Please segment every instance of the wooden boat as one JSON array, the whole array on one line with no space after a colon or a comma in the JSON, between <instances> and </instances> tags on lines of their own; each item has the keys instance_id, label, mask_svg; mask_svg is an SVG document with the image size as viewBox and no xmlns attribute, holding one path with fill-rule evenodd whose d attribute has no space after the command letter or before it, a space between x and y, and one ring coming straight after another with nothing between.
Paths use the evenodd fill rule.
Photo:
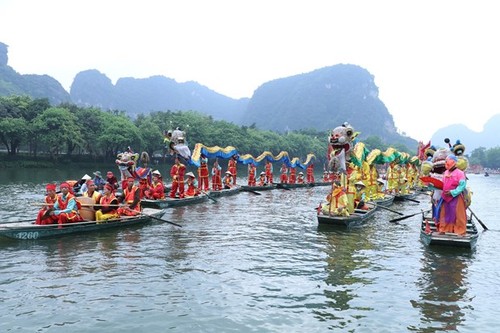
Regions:
<instances>
[{"instance_id":1,"label":"wooden boat","mask_svg":"<svg viewBox=\"0 0 500 333\"><path fill-rule=\"evenodd\" d=\"M420 240L427 246L433 246L435 245L456 247L473 249L476 245L479 235L477 228L471 217L468 219L467 224L466 235L460 236L454 233L448 233L442 234L437 231L435 224L431 216L425 216L422 213L422 222L420 232Z\"/></svg>"},{"instance_id":2,"label":"wooden boat","mask_svg":"<svg viewBox=\"0 0 500 333\"><path fill-rule=\"evenodd\" d=\"M388 207L393 203L395 196L393 195L387 194L382 198L371 201L374 203L379 206Z\"/></svg>"},{"instance_id":3,"label":"wooden boat","mask_svg":"<svg viewBox=\"0 0 500 333\"><path fill-rule=\"evenodd\" d=\"M202 202L207 201L208 197L206 194L201 194L196 196L180 198L172 198L168 197L164 199L142 199L141 202L142 207L161 209L172 207L176 207L181 206L198 203Z\"/></svg>"},{"instance_id":4,"label":"wooden boat","mask_svg":"<svg viewBox=\"0 0 500 333\"><path fill-rule=\"evenodd\" d=\"M241 188L240 186L236 186L229 189L215 190L210 191L208 192L211 197L213 197L218 198L218 197L234 195L240 192Z\"/></svg>"},{"instance_id":5,"label":"wooden boat","mask_svg":"<svg viewBox=\"0 0 500 333\"><path fill-rule=\"evenodd\" d=\"M311 183L296 183L292 184L286 183L277 183L275 184L277 189L290 189L297 188L310 187L315 185Z\"/></svg>"},{"instance_id":6,"label":"wooden boat","mask_svg":"<svg viewBox=\"0 0 500 333\"><path fill-rule=\"evenodd\" d=\"M241 191L264 191L269 190L276 189L276 184L272 184L270 185L258 186L254 186L242 185L241 187Z\"/></svg>"},{"instance_id":7,"label":"wooden boat","mask_svg":"<svg viewBox=\"0 0 500 333\"><path fill-rule=\"evenodd\" d=\"M140 215L134 216L121 216L120 218L97 222L95 221L88 221L64 224L59 228L59 224L39 225L34 224L35 221L13 222L8 222L0 223L0 236L14 239L31 240L54 237L70 234L81 233L95 231L146 223L154 219L158 219L164 214L164 210L148 208L144 208Z\"/></svg>"},{"instance_id":8,"label":"wooden boat","mask_svg":"<svg viewBox=\"0 0 500 333\"><path fill-rule=\"evenodd\" d=\"M326 215L321 212L317 214L318 223L321 225L326 225L344 227L349 227L347 228L358 226L366 222L369 218L373 216L377 208L377 207L369 202L365 204L371 208L368 210L355 209L353 213L348 216L332 216Z\"/></svg>"}]
</instances>

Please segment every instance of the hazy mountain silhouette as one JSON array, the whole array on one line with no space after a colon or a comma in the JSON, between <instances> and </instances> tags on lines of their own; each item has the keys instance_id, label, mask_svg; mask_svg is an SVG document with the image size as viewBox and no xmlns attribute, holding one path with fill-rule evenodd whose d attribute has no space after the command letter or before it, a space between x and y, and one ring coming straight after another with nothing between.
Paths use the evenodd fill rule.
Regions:
<instances>
[{"instance_id":1,"label":"hazy mountain silhouette","mask_svg":"<svg viewBox=\"0 0 500 333\"><path fill-rule=\"evenodd\" d=\"M490 118L484 126L482 132L477 132L470 129L465 125L461 124L455 124L439 129L431 138L431 143L438 147L445 147L444 139L449 138L452 145L458 140L466 146L466 154L468 154L473 150L480 147L491 148L500 146L500 140L498 139L500 131L500 113Z\"/></svg>"}]
</instances>

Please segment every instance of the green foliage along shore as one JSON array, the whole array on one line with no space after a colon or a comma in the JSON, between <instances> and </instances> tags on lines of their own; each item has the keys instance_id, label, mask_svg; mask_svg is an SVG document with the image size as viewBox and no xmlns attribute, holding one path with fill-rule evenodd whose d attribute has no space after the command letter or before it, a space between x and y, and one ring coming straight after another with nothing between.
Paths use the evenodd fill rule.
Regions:
<instances>
[{"instance_id":1,"label":"green foliage along shore","mask_svg":"<svg viewBox=\"0 0 500 333\"><path fill-rule=\"evenodd\" d=\"M256 157L266 150L276 155L282 151L287 151L290 157L297 157L303 161L309 152L315 154L319 163L324 163L326 156L328 131L317 131L312 129L293 131L282 134L271 131L257 129L254 125L241 127L225 121L215 121L211 117L192 111L158 111L132 119L122 111L103 111L94 107L81 107L71 104L61 104L53 107L47 99L33 99L27 96L0 97L0 140L3 147L0 159L5 166L12 165L28 167L39 167L46 163L56 163L62 160L69 162L85 159L94 161L111 162L115 160L117 154L130 146L136 152L146 151L151 157L157 157L163 153L164 145L163 140L165 131L179 127L186 132L188 144L192 149L195 143L202 143L207 146L235 146L241 154L251 154ZM383 150L387 148L378 137L371 137L364 141L369 149L378 148ZM412 153L414 147L399 146L395 149Z\"/></svg>"}]
</instances>

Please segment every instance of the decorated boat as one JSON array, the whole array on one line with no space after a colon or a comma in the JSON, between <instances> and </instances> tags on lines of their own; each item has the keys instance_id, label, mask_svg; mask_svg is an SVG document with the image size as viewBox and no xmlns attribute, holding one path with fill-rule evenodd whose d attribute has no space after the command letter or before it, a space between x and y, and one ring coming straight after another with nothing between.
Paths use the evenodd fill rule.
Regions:
<instances>
[{"instance_id":1,"label":"decorated boat","mask_svg":"<svg viewBox=\"0 0 500 333\"><path fill-rule=\"evenodd\" d=\"M172 198L168 197L164 199L142 199L141 202L142 207L146 207L160 209L182 206L192 204L199 203L207 201L208 197L207 195L202 193L196 196L188 196L181 198Z\"/></svg>"},{"instance_id":2,"label":"decorated boat","mask_svg":"<svg viewBox=\"0 0 500 333\"><path fill-rule=\"evenodd\" d=\"M35 220L6 222L0 223L0 236L13 239L30 240L40 239L72 234L103 230L118 227L124 227L132 225L143 224L149 222L153 219L159 219L164 214L164 210L148 208L144 208L140 214L135 216L122 216L118 218L104 221L86 221L73 223L40 225L34 224Z\"/></svg>"},{"instance_id":3,"label":"decorated boat","mask_svg":"<svg viewBox=\"0 0 500 333\"><path fill-rule=\"evenodd\" d=\"M462 236L452 233L442 233L438 232L434 221L433 221L431 216L425 216L422 213L422 222L420 230L420 240L427 246L433 246L435 245L456 247L473 249L476 245L479 235L477 227L470 216L467 220L466 234Z\"/></svg>"},{"instance_id":4,"label":"decorated boat","mask_svg":"<svg viewBox=\"0 0 500 333\"><path fill-rule=\"evenodd\" d=\"M241 188L240 186L234 186L234 187L227 189L217 190L213 190L208 192L208 195L212 197L216 197L229 196L237 194L240 192Z\"/></svg>"},{"instance_id":5,"label":"decorated boat","mask_svg":"<svg viewBox=\"0 0 500 333\"><path fill-rule=\"evenodd\" d=\"M361 225L368 221L374 214L378 207L369 202L365 204L370 208L368 210L356 209L349 216L331 215L324 214L322 211L318 212L317 217L319 225L324 225L344 227L353 227Z\"/></svg>"}]
</instances>

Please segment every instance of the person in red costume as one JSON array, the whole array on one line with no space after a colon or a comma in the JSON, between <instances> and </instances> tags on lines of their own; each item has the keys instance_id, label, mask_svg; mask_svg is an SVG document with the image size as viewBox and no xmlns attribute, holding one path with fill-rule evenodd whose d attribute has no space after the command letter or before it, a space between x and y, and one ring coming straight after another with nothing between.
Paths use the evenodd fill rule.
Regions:
<instances>
[{"instance_id":1,"label":"person in red costume","mask_svg":"<svg viewBox=\"0 0 500 333\"><path fill-rule=\"evenodd\" d=\"M198 178L199 176L198 186L200 190L208 191L209 189L209 176L208 163L208 159L205 155L201 154L200 161L200 166L198 169Z\"/></svg>"},{"instance_id":2,"label":"person in red costume","mask_svg":"<svg viewBox=\"0 0 500 333\"><path fill-rule=\"evenodd\" d=\"M83 221L83 218L79 215L78 208L79 210L79 205L74 195L70 193L70 186L67 182L62 182L59 187L61 192L58 196L57 201L54 203L53 210L49 213L57 218L57 222L59 225L61 229L63 224Z\"/></svg>"},{"instance_id":3,"label":"person in red costume","mask_svg":"<svg viewBox=\"0 0 500 333\"><path fill-rule=\"evenodd\" d=\"M127 177L127 187L123 191L123 196L121 199L121 203L126 205L117 209L118 215L130 216L134 216L140 214L141 210L140 199L140 192L139 188L135 184L135 179L132 177Z\"/></svg>"},{"instance_id":4,"label":"person in red costume","mask_svg":"<svg viewBox=\"0 0 500 333\"><path fill-rule=\"evenodd\" d=\"M256 168L255 164L251 163L248 166L248 186L256 186Z\"/></svg>"},{"instance_id":5,"label":"person in red costume","mask_svg":"<svg viewBox=\"0 0 500 333\"><path fill-rule=\"evenodd\" d=\"M235 156L234 154L230 160L229 158L228 165L228 171L231 173L232 177L232 181L233 185L236 185L237 171L237 162L238 156L236 153Z\"/></svg>"},{"instance_id":6,"label":"person in red costume","mask_svg":"<svg viewBox=\"0 0 500 333\"><path fill-rule=\"evenodd\" d=\"M221 169L220 164L219 166L217 158L214 162L212 169L212 190L216 191L221 190L222 190L222 186Z\"/></svg>"},{"instance_id":7,"label":"person in red costume","mask_svg":"<svg viewBox=\"0 0 500 333\"><path fill-rule=\"evenodd\" d=\"M272 163L268 160L266 162L265 169L266 181L267 183L272 184L273 182L273 167Z\"/></svg>"},{"instance_id":8,"label":"person in red costume","mask_svg":"<svg viewBox=\"0 0 500 333\"><path fill-rule=\"evenodd\" d=\"M280 169L280 183L288 183L288 169L285 163L283 163Z\"/></svg>"},{"instance_id":9,"label":"person in red costume","mask_svg":"<svg viewBox=\"0 0 500 333\"><path fill-rule=\"evenodd\" d=\"M186 169L185 165L181 163L179 157L175 157L175 162L170 171L170 175L172 178L172 185L170 193L170 198L176 198L177 195L180 198L184 198L184 177Z\"/></svg>"},{"instance_id":10,"label":"person in red costume","mask_svg":"<svg viewBox=\"0 0 500 333\"><path fill-rule=\"evenodd\" d=\"M289 184L295 184L296 182L296 168L294 167L290 167L290 171L288 181Z\"/></svg>"},{"instance_id":11,"label":"person in red costume","mask_svg":"<svg viewBox=\"0 0 500 333\"><path fill-rule=\"evenodd\" d=\"M199 195L201 192L198 186L195 176L192 172L185 173L187 178L186 181L187 190L186 188L185 196L189 196L191 197Z\"/></svg>"},{"instance_id":12,"label":"person in red costume","mask_svg":"<svg viewBox=\"0 0 500 333\"><path fill-rule=\"evenodd\" d=\"M312 163L308 165L306 169L306 182L310 184L314 183L315 182L314 175L314 164Z\"/></svg>"},{"instance_id":13,"label":"person in red costume","mask_svg":"<svg viewBox=\"0 0 500 333\"><path fill-rule=\"evenodd\" d=\"M152 183L149 187L145 192L145 196L147 199L151 199L155 200L160 199L164 199L165 197L165 189L163 183L162 176L159 170L154 170L152 173Z\"/></svg>"},{"instance_id":14,"label":"person in red costume","mask_svg":"<svg viewBox=\"0 0 500 333\"><path fill-rule=\"evenodd\" d=\"M46 187L46 191L47 193L44 199L45 204L38 213L35 224L39 225L52 224L57 223L57 217L53 215L50 215L50 211L57 200L56 189L56 184L48 184Z\"/></svg>"}]
</instances>

